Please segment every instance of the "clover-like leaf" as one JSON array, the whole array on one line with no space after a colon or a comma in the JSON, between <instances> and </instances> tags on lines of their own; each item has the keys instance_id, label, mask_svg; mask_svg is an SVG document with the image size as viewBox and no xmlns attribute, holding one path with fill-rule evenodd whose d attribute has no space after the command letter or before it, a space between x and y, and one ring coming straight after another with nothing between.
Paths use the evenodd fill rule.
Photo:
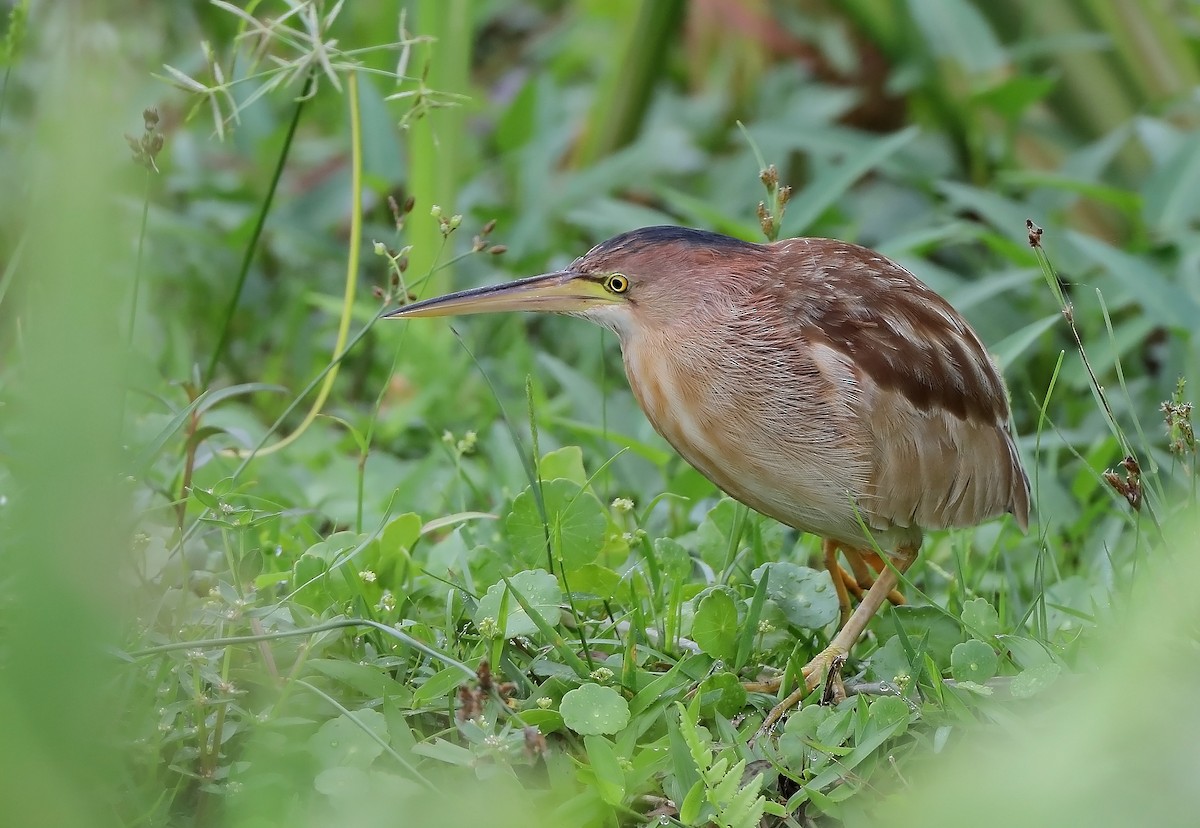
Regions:
<instances>
[{"instance_id":1,"label":"clover-like leaf","mask_svg":"<svg viewBox=\"0 0 1200 828\"><path fill-rule=\"evenodd\" d=\"M507 638L538 633L538 625L525 611L516 597L510 594L505 602L505 593L509 586L504 581L500 581L490 587L487 592L480 600L474 616L476 626L485 629L489 626L484 619L491 619L496 625L497 634ZM557 625L559 618L559 604L562 599L562 593L556 578L544 570L537 569L517 572L508 580L541 619L552 626ZM502 603L505 607L504 618L500 617Z\"/></svg>"},{"instance_id":2,"label":"clover-like leaf","mask_svg":"<svg viewBox=\"0 0 1200 828\"><path fill-rule=\"evenodd\" d=\"M961 619L971 633L984 638L989 638L999 633L1001 628L997 612L985 598L976 598L964 603L961 615Z\"/></svg>"},{"instance_id":3,"label":"clover-like leaf","mask_svg":"<svg viewBox=\"0 0 1200 828\"><path fill-rule=\"evenodd\" d=\"M782 610L789 623L804 629L817 629L825 626L838 618L839 609L837 595L828 572L821 571L787 562L771 562L756 568L751 575L756 581L762 577L764 569L770 570L767 592L768 598Z\"/></svg>"},{"instance_id":4,"label":"clover-like leaf","mask_svg":"<svg viewBox=\"0 0 1200 828\"><path fill-rule=\"evenodd\" d=\"M566 726L580 735L614 734L625 728L630 720L629 702L614 689L589 682L565 694L561 701L559 711Z\"/></svg>"},{"instance_id":5,"label":"clover-like leaf","mask_svg":"<svg viewBox=\"0 0 1200 828\"><path fill-rule=\"evenodd\" d=\"M995 675L998 661L995 651L986 643L976 639L956 644L951 653L951 669L953 677L960 682L970 682L982 684Z\"/></svg>"},{"instance_id":6,"label":"clover-like leaf","mask_svg":"<svg viewBox=\"0 0 1200 828\"><path fill-rule=\"evenodd\" d=\"M697 692L701 707L701 715L711 717L715 714L730 719L743 709L747 700L747 691L736 674L726 671L721 671L709 676L702 681Z\"/></svg>"},{"instance_id":7,"label":"clover-like leaf","mask_svg":"<svg viewBox=\"0 0 1200 828\"><path fill-rule=\"evenodd\" d=\"M595 496L571 480L557 479L541 483L548 524L544 527L533 489L528 487L516 497L505 523L506 534L515 553L529 563L544 561L546 533L548 528L552 550L568 572L595 561L603 544L607 521L604 509Z\"/></svg>"}]
</instances>

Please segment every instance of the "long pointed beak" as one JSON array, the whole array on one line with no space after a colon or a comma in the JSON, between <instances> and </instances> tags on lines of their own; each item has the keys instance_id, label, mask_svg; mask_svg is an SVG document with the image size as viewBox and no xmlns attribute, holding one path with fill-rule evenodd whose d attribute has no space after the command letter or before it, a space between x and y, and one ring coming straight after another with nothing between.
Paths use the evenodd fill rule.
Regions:
<instances>
[{"instance_id":1,"label":"long pointed beak","mask_svg":"<svg viewBox=\"0 0 1200 828\"><path fill-rule=\"evenodd\" d=\"M383 315L387 318L434 317L499 312L526 311L568 313L577 313L619 301L596 281L568 271L559 271L495 285L466 290L410 304Z\"/></svg>"}]
</instances>

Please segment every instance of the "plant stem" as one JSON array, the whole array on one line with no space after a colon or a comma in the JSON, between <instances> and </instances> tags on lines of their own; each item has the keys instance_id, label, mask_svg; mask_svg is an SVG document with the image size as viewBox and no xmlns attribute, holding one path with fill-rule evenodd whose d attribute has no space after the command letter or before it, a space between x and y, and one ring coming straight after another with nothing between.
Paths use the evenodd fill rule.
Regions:
<instances>
[{"instance_id":1,"label":"plant stem","mask_svg":"<svg viewBox=\"0 0 1200 828\"><path fill-rule=\"evenodd\" d=\"M296 101L292 119L287 130L267 192L259 211L253 231L244 251L240 270L226 310L221 332L203 377L203 387L211 385L218 364L226 348L231 331L233 317L238 305L267 217L270 212L281 175L287 160L304 106L311 96L314 83L314 73L310 73L306 78L304 86Z\"/></svg>"}]
</instances>

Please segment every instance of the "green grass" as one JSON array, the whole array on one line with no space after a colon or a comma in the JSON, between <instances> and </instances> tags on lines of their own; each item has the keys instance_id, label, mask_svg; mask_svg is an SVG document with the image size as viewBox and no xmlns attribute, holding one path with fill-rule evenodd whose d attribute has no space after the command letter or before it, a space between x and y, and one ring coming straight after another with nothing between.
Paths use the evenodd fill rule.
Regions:
<instances>
[{"instance_id":1,"label":"green grass","mask_svg":"<svg viewBox=\"0 0 1200 828\"><path fill-rule=\"evenodd\" d=\"M1193 86L1200 68L1191 10L1155 2L1131 25L1132 4L1038 3L1018 25L983 2L857 3L770 21L784 45L752 26L755 4L711 4L726 17L655 18L636 4L471 3L469 33L425 3L400 28L393 9L359 4L289 7L270 2L146 11L114 3L68 24L58 7L37 8L4 44L3 151L0 262L0 719L5 731L0 806L4 824L137 825L391 824L708 825L1128 824L1136 813L1181 826L1195 809L1193 786L1172 781L1194 764L1196 631L1196 456L1188 403L1200 379L1195 244L1200 207ZM1004 367L1037 510L1027 536L1007 520L929 536L906 586L913 605L880 613L844 671L856 693L835 707L810 699L769 738L752 738L776 698L743 685L782 672L786 685L834 633L837 609L815 542L724 498L653 433L624 382L616 341L574 319L504 318L398 323L377 318L401 297L553 269L620 229L671 221L761 239L760 201L775 233L836 236L873 245L908 266L969 316ZM881 87L850 69L879 64Z\"/></svg>"}]
</instances>

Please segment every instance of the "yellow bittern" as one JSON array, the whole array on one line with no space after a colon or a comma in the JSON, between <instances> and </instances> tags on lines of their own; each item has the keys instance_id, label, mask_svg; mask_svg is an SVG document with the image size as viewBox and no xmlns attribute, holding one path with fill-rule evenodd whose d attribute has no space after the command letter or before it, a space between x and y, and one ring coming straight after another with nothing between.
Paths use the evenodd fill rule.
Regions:
<instances>
[{"instance_id":1,"label":"yellow bittern","mask_svg":"<svg viewBox=\"0 0 1200 828\"><path fill-rule=\"evenodd\" d=\"M564 270L414 303L387 315L394 317L426 317L504 311L542 311L582 316L617 332L632 391L654 427L690 463L725 492L759 512L823 539L825 561L843 609L842 626L829 645L803 668L804 685L773 709L764 728L819 684L845 656L885 600L901 601L894 588L916 557L924 529L971 526L1008 511L1024 530L1029 510L1029 485L1013 440L1005 383L978 336L952 306L901 266L868 248L830 239L800 237L762 245L688 228L661 226L627 232L599 244ZM840 549L855 574L846 573L837 561ZM848 590L862 599L850 615ZM872 550L885 550L891 563L883 562Z\"/></svg>"}]
</instances>

